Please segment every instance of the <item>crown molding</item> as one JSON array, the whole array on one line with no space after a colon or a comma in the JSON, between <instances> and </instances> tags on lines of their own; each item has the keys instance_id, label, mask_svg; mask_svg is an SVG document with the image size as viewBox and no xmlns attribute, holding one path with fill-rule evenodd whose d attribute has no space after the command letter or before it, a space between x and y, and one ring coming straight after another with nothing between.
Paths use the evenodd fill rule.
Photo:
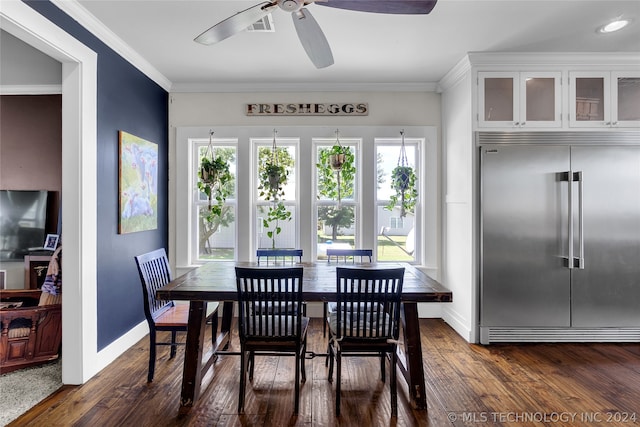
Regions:
<instances>
[{"instance_id":1,"label":"crown molding","mask_svg":"<svg viewBox=\"0 0 640 427\"><path fill-rule=\"evenodd\" d=\"M144 58L121 39L79 3L75 0L50 0L53 4L75 20L87 30L152 80L168 92L171 90L172 82L161 73Z\"/></svg>"},{"instance_id":2,"label":"crown molding","mask_svg":"<svg viewBox=\"0 0 640 427\"><path fill-rule=\"evenodd\" d=\"M533 66L537 67L556 66L602 66L610 69L617 66L640 66L640 53L632 52L469 52L467 56L472 67L493 66Z\"/></svg>"},{"instance_id":3,"label":"crown molding","mask_svg":"<svg viewBox=\"0 0 640 427\"><path fill-rule=\"evenodd\" d=\"M457 84L471 69L471 63L468 56L464 56L450 71L446 73L444 77L438 82L437 87L437 92L441 93L449 89Z\"/></svg>"},{"instance_id":4,"label":"crown molding","mask_svg":"<svg viewBox=\"0 0 640 427\"><path fill-rule=\"evenodd\" d=\"M41 95L62 94L62 85L0 85L0 95Z\"/></svg>"},{"instance_id":5,"label":"crown molding","mask_svg":"<svg viewBox=\"0 0 640 427\"><path fill-rule=\"evenodd\" d=\"M173 84L171 92L176 93L214 93L275 92L436 92L436 83L427 82L401 83L391 83L387 82L373 83L257 83L253 82L241 83L236 82L232 83L177 83Z\"/></svg>"}]
</instances>

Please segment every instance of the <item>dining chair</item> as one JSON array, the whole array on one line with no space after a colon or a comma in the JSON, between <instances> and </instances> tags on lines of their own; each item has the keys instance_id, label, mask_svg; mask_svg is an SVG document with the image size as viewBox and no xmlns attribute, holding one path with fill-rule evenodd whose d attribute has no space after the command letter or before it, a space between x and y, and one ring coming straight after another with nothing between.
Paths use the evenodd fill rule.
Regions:
<instances>
[{"instance_id":1,"label":"dining chair","mask_svg":"<svg viewBox=\"0 0 640 427\"><path fill-rule=\"evenodd\" d=\"M187 332L189 305L185 304L176 305L173 301L159 300L155 297L157 290L172 281L172 274L165 250L161 248L135 257L143 292L144 312L149 328L150 349L149 356L148 382L152 382L154 377L156 356L156 346L165 345L171 346L170 353L170 359L175 356L178 345L185 345L176 341L178 332ZM212 324L212 342L215 342L218 322L218 302L209 302L207 306L206 322ZM156 331L171 331L171 342L157 342Z\"/></svg>"},{"instance_id":2,"label":"dining chair","mask_svg":"<svg viewBox=\"0 0 640 427\"><path fill-rule=\"evenodd\" d=\"M249 362L255 356L266 355L295 356L295 396L294 413L298 414L299 408L300 382L306 382L305 357L309 318L304 316L301 309L302 305L303 267L281 268L247 268L235 267L238 297L239 317L239 330L241 361L238 412L244 414L244 400L248 367ZM262 308L266 305L280 308L266 311ZM252 363L249 376L252 381L254 363Z\"/></svg>"},{"instance_id":3,"label":"dining chair","mask_svg":"<svg viewBox=\"0 0 640 427\"><path fill-rule=\"evenodd\" d=\"M269 265L284 264L286 263L293 264L302 262L303 250L301 249L257 249L256 254L258 265L265 263Z\"/></svg>"},{"instance_id":4,"label":"dining chair","mask_svg":"<svg viewBox=\"0 0 640 427\"><path fill-rule=\"evenodd\" d=\"M404 268L370 269L337 267L336 271L337 283L337 310L330 314L329 335L329 351L330 361L328 379L331 383L333 377L334 359L336 366L336 415L340 415L342 356L371 357L381 357L381 379L385 382L385 365L388 353L390 357L390 371L391 413L393 417L397 417L397 344L399 337L399 328L401 304L401 297L404 275Z\"/></svg>"},{"instance_id":5,"label":"dining chair","mask_svg":"<svg viewBox=\"0 0 640 427\"><path fill-rule=\"evenodd\" d=\"M350 263L354 264L371 263L373 255L373 249L326 249L327 263L344 263L342 264ZM335 302L324 302L323 309L325 320L323 323L323 337L326 336L326 331L329 314L330 312L335 310L336 306Z\"/></svg>"},{"instance_id":6,"label":"dining chair","mask_svg":"<svg viewBox=\"0 0 640 427\"><path fill-rule=\"evenodd\" d=\"M257 249L256 254L258 265L264 264L271 266L300 263L302 262L303 250L301 249ZM306 316L306 303L302 303L303 316ZM266 308L270 305L264 304Z\"/></svg>"}]
</instances>

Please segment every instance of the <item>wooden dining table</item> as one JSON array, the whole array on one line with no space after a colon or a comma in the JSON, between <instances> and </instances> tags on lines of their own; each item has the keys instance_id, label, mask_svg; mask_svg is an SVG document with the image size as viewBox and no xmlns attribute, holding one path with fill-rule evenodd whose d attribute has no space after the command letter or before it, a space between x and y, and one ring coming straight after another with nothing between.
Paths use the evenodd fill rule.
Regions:
<instances>
[{"instance_id":1,"label":"wooden dining table","mask_svg":"<svg viewBox=\"0 0 640 427\"><path fill-rule=\"evenodd\" d=\"M209 262L175 279L157 291L157 298L164 300L189 301L190 305L179 413L187 413L198 399L201 392L201 380L220 354L234 354L227 351L230 342L234 303L237 299L237 290L235 280L235 267L273 268L278 267L303 267L303 299L308 302L329 302L337 300L336 275L335 267L360 268L392 268L405 267L405 272L402 296L402 340L405 344L399 347L399 368L408 385L411 404L413 408L427 410L425 383L418 315L418 303L439 303L452 301L452 292L414 266L406 263L376 263L355 265L345 264L330 264L326 262L306 263L288 263L284 265L266 266L251 262ZM210 350L205 355L204 350L206 308L208 301L220 301L223 307L220 330Z\"/></svg>"}]
</instances>

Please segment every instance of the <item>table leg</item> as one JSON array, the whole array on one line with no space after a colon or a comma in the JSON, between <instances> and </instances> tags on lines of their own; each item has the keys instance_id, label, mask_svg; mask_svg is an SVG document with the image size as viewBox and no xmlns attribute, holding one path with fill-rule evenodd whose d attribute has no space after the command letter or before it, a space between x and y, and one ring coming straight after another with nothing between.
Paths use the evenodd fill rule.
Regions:
<instances>
[{"instance_id":1,"label":"table leg","mask_svg":"<svg viewBox=\"0 0 640 427\"><path fill-rule=\"evenodd\" d=\"M406 362L406 366L400 366L402 372L409 386L410 397L415 409L427 409L425 382L420 335L417 303L413 302L404 302L402 310L402 324L404 335Z\"/></svg>"},{"instance_id":2,"label":"table leg","mask_svg":"<svg viewBox=\"0 0 640 427\"><path fill-rule=\"evenodd\" d=\"M233 301L224 301L223 304L223 308L221 325L221 329L220 334L226 338L226 342L224 343L223 350L229 349L228 348L230 340L230 332L233 314L233 305L234 305Z\"/></svg>"},{"instance_id":3,"label":"table leg","mask_svg":"<svg viewBox=\"0 0 640 427\"><path fill-rule=\"evenodd\" d=\"M201 368L204 344L206 309L206 302L202 301L191 301L190 304L184 363L181 397L180 400L180 413L185 413L189 411L199 396L200 391L202 371Z\"/></svg>"}]
</instances>

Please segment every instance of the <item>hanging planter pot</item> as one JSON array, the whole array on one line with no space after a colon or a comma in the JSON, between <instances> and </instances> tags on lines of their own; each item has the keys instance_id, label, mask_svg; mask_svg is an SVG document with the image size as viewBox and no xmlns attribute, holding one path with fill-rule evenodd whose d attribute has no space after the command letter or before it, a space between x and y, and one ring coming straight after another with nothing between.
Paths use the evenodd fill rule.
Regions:
<instances>
[{"instance_id":1,"label":"hanging planter pot","mask_svg":"<svg viewBox=\"0 0 640 427\"><path fill-rule=\"evenodd\" d=\"M276 164L271 163L267 163L265 167L265 171L267 179L266 180L268 184L269 189L273 192L277 192L282 184L286 183L286 172L285 168Z\"/></svg>"},{"instance_id":2,"label":"hanging planter pot","mask_svg":"<svg viewBox=\"0 0 640 427\"><path fill-rule=\"evenodd\" d=\"M404 192L409 188L411 175L413 174L413 168L406 166L397 166L392 173L392 177L393 187L397 190Z\"/></svg>"},{"instance_id":3,"label":"hanging planter pot","mask_svg":"<svg viewBox=\"0 0 640 427\"><path fill-rule=\"evenodd\" d=\"M330 166L333 170L338 172L342 170L342 168L346 161L346 154L341 150L347 150L349 149L341 146L333 146L331 151L339 151L339 153L333 153L329 155L329 162Z\"/></svg>"}]
</instances>

